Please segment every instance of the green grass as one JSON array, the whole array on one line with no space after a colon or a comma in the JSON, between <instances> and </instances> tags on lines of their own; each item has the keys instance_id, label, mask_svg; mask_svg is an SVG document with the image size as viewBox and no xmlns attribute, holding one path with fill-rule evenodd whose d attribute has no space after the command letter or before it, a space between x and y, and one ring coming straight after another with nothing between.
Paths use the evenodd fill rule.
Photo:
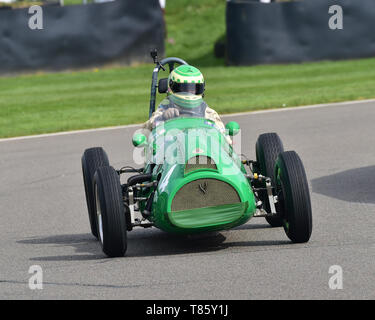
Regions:
<instances>
[{"instance_id":1,"label":"green grass","mask_svg":"<svg viewBox=\"0 0 375 320\"><path fill-rule=\"evenodd\" d=\"M207 80L206 102L220 113L234 112L341 101L374 98L375 72L375 58L349 61L309 63L305 64L244 67L225 67L222 60L213 58L213 42L224 33L225 0L179 0L168 1L167 14L168 31L167 52L168 56L178 56L199 67L203 72ZM5 137L137 123L147 120L152 64L133 67L106 68L86 71L28 75L13 77L0 77L0 137Z\"/></svg>"},{"instance_id":2,"label":"green grass","mask_svg":"<svg viewBox=\"0 0 375 320\"><path fill-rule=\"evenodd\" d=\"M226 0L175 0L173 1L168 1L166 10L167 36L166 47L168 56L176 56L181 57L193 65L208 66L224 65L224 60L215 58L213 54L213 48L216 40L225 33L225 10Z\"/></svg>"}]
</instances>

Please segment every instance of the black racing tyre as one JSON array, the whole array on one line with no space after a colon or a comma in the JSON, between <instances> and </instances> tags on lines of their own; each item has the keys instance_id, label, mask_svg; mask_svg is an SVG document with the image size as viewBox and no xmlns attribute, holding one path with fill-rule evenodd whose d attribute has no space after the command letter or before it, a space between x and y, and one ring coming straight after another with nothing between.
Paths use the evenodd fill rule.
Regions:
<instances>
[{"instance_id":1,"label":"black racing tyre","mask_svg":"<svg viewBox=\"0 0 375 320\"><path fill-rule=\"evenodd\" d=\"M86 200L90 224L92 234L98 239L98 232L96 222L96 214L94 206L94 198L93 181L94 175L97 169L104 166L109 166L109 161L107 155L104 150L100 147L96 147L94 148L86 149L81 159L82 167L83 178L85 190Z\"/></svg>"},{"instance_id":2,"label":"black racing tyre","mask_svg":"<svg viewBox=\"0 0 375 320\"><path fill-rule=\"evenodd\" d=\"M256 143L256 158L257 160L259 173L265 176L270 177L272 181L272 185L274 185L275 179L274 174L274 170L276 161L279 154L284 151L283 143L277 133L266 133L260 135ZM272 217L266 217L267 222L273 227L279 227L283 226L282 218L278 216ZM264 205L264 209L269 213L271 212L268 197L266 191L259 194L260 198ZM264 181L260 186L261 187L265 187Z\"/></svg>"},{"instance_id":3,"label":"black racing tyre","mask_svg":"<svg viewBox=\"0 0 375 320\"><path fill-rule=\"evenodd\" d=\"M127 248L127 232L125 210L123 199L122 189L119 176L113 167L101 167L96 172L94 176L95 205L97 217L97 222L99 238L103 251L108 257L117 257L124 256Z\"/></svg>"},{"instance_id":4,"label":"black racing tyre","mask_svg":"<svg viewBox=\"0 0 375 320\"><path fill-rule=\"evenodd\" d=\"M280 154L278 157L275 168L276 188L279 200L279 206L282 212L284 229L290 240L295 243L303 243L309 241L312 231L312 212L308 182L303 164L297 153L293 151L288 151Z\"/></svg>"}]
</instances>

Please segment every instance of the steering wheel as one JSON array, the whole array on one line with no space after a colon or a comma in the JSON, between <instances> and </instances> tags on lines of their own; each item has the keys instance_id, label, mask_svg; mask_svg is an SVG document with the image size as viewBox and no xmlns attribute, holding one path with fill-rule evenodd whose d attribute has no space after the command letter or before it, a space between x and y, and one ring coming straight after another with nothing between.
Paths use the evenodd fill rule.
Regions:
<instances>
[{"instance_id":1,"label":"steering wheel","mask_svg":"<svg viewBox=\"0 0 375 320\"><path fill-rule=\"evenodd\" d=\"M175 64L183 65L187 65L188 63L185 61L179 58L175 57L168 57L170 58L166 58L160 61L159 66L159 71L160 69L160 68L164 70L165 71L164 65L168 65L169 69L169 73L173 71L175 67Z\"/></svg>"}]
</instances>

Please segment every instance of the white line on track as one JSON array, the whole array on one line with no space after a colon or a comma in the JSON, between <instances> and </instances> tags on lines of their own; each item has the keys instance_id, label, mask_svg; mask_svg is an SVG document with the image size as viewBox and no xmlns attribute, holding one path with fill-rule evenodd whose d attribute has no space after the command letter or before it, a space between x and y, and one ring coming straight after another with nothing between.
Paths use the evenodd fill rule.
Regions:
<instances>
[{"instance_id":1,"label":"white line on track","mask_svg":"<svg viewBox=\"0 0 375 320\"><path fill-rule=\"evenodd\" d=\"M367 100L351 101L333 103L302 106L298 106L266 110L252 111L236 113L225 114L221 116L223 118L244 115L255 114L253 115L260 114L278 112L284 112L293 110L296 111L309 109L316 108L331 107L344 106L354 104L375 103L375 99L371 99ZM0 139L0 143L3 142L32 139L59 136L77 134L95 132L115 130L138 127L142 124L133 124L129 125L118 126L97 128L80 130L68 131L53 133L34 135L14 137L10 138L6 138Z\"/></svg>"}]
</instances>

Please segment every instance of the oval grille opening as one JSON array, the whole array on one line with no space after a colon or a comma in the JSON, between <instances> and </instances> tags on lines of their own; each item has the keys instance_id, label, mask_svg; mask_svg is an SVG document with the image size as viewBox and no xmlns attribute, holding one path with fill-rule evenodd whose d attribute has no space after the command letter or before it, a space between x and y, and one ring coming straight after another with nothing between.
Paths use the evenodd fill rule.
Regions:
<instances>
[{"instance_id":1,"label":"oval grille opening","mask_svg":"<svg viewBox=\"0 0 375 320\"><path fill-rule=\"evenodd\" d=\"M171 207L171 211L176 211L187 210L206 207L217 206L237 203L241 201L237 192L229 183L214 179L199 179L188 183L181 188L176 194L173 199Z\"/></svg>"},{"instance_id":2,"label":"oval grille opening","mask_svg":"<svg viewBox=\"0 0 375 320\"><path fill-rule=\"evenodd\" d=\"M196 156L189 159L185 166L185 174L200 169L210 169L217 170L217 167L213 159L209 157L200 155Z\"/></svg>"}]
</instances>

